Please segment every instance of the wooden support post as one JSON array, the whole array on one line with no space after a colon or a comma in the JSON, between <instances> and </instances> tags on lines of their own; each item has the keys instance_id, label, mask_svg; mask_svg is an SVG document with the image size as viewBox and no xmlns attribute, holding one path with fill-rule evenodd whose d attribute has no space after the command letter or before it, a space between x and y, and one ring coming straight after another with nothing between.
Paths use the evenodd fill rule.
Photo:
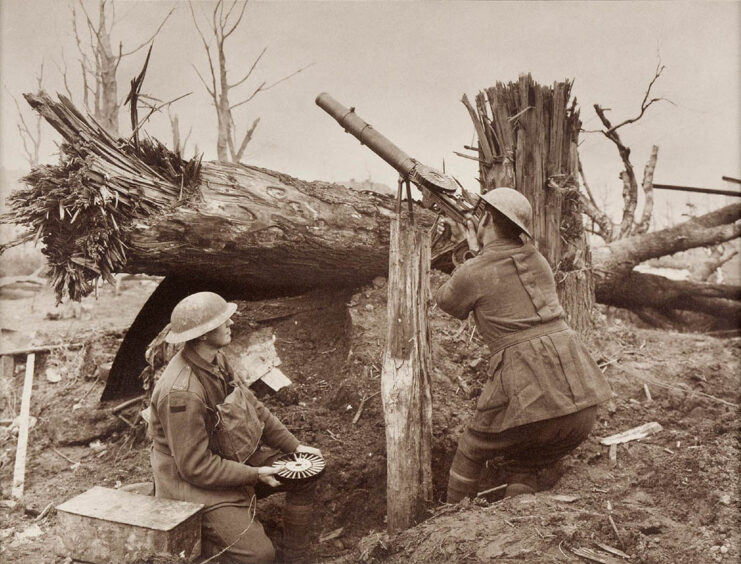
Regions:
<instances>
[{"instance_id":1,"label":"wooden support post","mask_svg":"<svg viewBox=\"0 0 741 564\"><path fill-rule=\"evenodd\" d=\"M30 405L34 371L35 357L34 353L27 355L24 385L22 395L18 440L14 469L12 491L12 497L16 499L21 499L23 495L25 475L26 457L28 438L30 414Z\"/></svg>"},{"instance_id":2,"label":"wooden support post","mask_svg":"<svg viewBox=\"0 0 741 564\"><path fill-rule=\"evenodd\" d=\"M387 461L387 524L389 532L396 532L408 528L418 522L432 498L431 446L432 438L432 412L429 363L430 351L427 317L428 302L430 297L429 281L430 248L429 233L397 218L391 221L389 267L387 332L383 363L381 388L386 427Z\"/></svg>"}]
</instances>

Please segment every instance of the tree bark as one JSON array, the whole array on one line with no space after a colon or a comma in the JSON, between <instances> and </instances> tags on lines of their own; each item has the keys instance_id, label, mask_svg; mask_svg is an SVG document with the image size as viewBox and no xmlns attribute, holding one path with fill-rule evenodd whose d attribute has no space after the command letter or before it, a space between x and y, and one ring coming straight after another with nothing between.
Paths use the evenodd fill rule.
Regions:
<instances>
[{"instance_id":1,"label":"tree bark","mask_svg":"<svg viewBox=\"0 0 741 564\"><path fill-rule=\"evenodd\" d=\"M713 245L737 238L741 233L741 204L736 203L659 231L637 235L616 241L593 250L595 273L597 277L598 293L603 297L619 287L637 264L647 260L696 247Z\"/></svg>"},{"instance_id":2,"label":"tree bark","mask_svg":"<svg viewBox=\"0 0 741 564\"><path fill-rule=\"evenodd\" d=\"M590 269L591 259L579 205L578 183L579 165L577 147L581 124L575 102L570 100L571 82L554 83L552 87L538 85L529 74L520 76L519 81L507 84L501 83L480 93L476 98L475 109L464 95L463 101L471 116L479 138L480 179L482 193L501 186L513 187L525 195L533 206L533 234L539 251L545 256L556 275L558 293L572 327L582 332L590 327L594 290Z\"/></svg>"},{"instance_id":3,"label":"tree bark","mask_svg":"<svg viewBox=\"0 0 741 564\"><path fill-rule=\"evenodd\" d=\"M226 163L203 163L199 200L176 208L133 227L130 237L127 271L163 275L171 274L213 278L256 287L291 288L360 285L386 272L388 267L388 225L394 209L394 198L355 192L338 185L319 182L308 183L274 171Z\"/></svg>"},{"instance_id":4,"label":"tree bark","mask_svg":"<svg viewBox=\"0 0 741 564\"><path fill-rule=\"evenodd\" d=\"M600 303L630 309L653 308L664 315L673 310L695 311L729 319L741 319L741 286L735 286L671 280L661 276L632 271L619 284L612 287L597 285L596 297Z\"/></svg>"},{"instance_id":5,"label":"tree bark","mask_svg":"<svg viewBox=\"0 0 741 564\"><path fill-rule=\"evenodd\" d=\"M424 230L394 218L391 223L391 238L389 264L386 347L384 352L381 384L386 427L387 459L387 525L391 533L407 529L422 519L425 509L432 501L431 445L432 437L432 412L430 380L430 346L427 322L427 306L430 299L429 280L430 251L429 234Z\"/></svg>"},{"instance_id":6,"label":"tree bark","mask_svg":"<svg viewBox=\"0 0 741 564\"><path fill-rule=\"evenodd\" d=\"M76 231L85 229L74 210L83 207L80 217L90 210L88 203L78 201L80 190L67 187L61 196L50 195L49 184L55 189L68 185L67 156L58 167L44 167L28 176L27 182L36 184L35 191L16 201L15 221L33 223L32 230L39 233L48 253L54 250L54 260L61 272L80 268L91 281L102 273L113 271L198 278L286 293L295 293L325 286L358 286L388 272L389 219L396 213L392 196L356 191L325 182L306 182L278 172L238 164L214 162L202 163L196 186L188 191L168 171L173 162L185 163L173 155L150 164L122 149L120 144L77 112L67 99L58 104L45 95L25 97L69 143L77 161L85 163L85 169L75 170L73 179L109 206L100 212L114 217L108 231L121 240L113 258L101 252L93 255ZM434 219L430 212L417 208L416 222L429 227Z\"/></svg>"}]
</instances>

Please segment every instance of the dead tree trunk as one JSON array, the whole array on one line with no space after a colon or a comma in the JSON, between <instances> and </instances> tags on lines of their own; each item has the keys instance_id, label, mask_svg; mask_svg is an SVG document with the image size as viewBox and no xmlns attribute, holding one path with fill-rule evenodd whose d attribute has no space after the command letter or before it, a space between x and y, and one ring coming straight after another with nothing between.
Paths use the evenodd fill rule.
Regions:
<instances>
[{"instance_id":1,"label":"dead tree trunk","mask_svg":"<svg viewBox=\"0 0 741 564\"><path fill-rule=\"evenodd\" d=\"M426 507L432 500L431 442L432 438L432 413L429 364L430 348L427 321L427 305L430 297L429 282L430 246L428 232L397 219L392 219L389 263L387 336L382 369L382 395L386 427L387 459L387 522L389 531L393 533L410 527L420 520Z\"/></svg>"},{"instance_id":2,"label":"dead tree trunk","mask_svg":"<svg viewBox=\"0 0 741 564\"><path fill-rule=\"evenodd\" d=\"M600 302L626 282L626 278L635 266L647 260L701 246L715 245L738 237L741 233L741 202L716 210L674 226L658 231L616 240L609 244L594 250L594 269L598 277L597 294Z\"/></svg>"},{"instance_id":3,"label":"dead tree trunk","mask_svg":"<svg viewBox=\"0 0 741 564\"><path fill-rule=\"evenodd\" d=\"M388 227L394 204L390 197L357 193L340 186L319 182L309 183L274 171L226 163L209 162L202 165L198 198L145 222L135 224L131 229L127 271L164 275L171 274L239 281L254 287L308 287L361 285L374 277L387 273Z\"/></svg>"},{"instance_id":4,"label":"dead tree trunk","mask_svg":"<svg viewBox=\"0 0 741 564\"><path fill-rule=\"evenodd\" d=\"M570 100L571 82L556 83L551 87L538 85L529 74L520 76L519 82L501 83L478 94L475 109L464 94L463 101L471 116L478 135L478 155L482 193L503 186L513 187L527 196L533 206L534 236L538 249L547 259L556 275L558 293L571 325L581 332L591 326L591 310L594 300L594 282L590 271L591 259L578 202L578 135L581 124L575 100Z\"/></svg>"},{"instance_id":5,"label":"dead tree trunk","mask_svg":"<svg viewBox=\"0 0 741 564\"><path fill-rule=\"evenodd\" d=\"M609 292L605 292L598 286L598 298L601 303L630 309L653 308L664 314L676 310L694 311L732 320L741 318L741 287L737 286L671 280L661 276L633 271L624 277L618 285L613 286Z\"/></svg>"}]
</instances>

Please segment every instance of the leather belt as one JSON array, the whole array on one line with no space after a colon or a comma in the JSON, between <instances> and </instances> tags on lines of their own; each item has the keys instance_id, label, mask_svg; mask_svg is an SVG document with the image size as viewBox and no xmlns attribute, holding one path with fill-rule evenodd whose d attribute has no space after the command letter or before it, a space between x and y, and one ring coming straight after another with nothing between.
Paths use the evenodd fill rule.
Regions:
<instances>
[{"instance_id":1,"label":"leather belt","mask_svg":"<svg viewBox=\"0 0 741 564\"><path fill-rule=\"evenodd\" d=\"M541 325L538 325L500 337L490 347L492 356L506 348L529 340L535 338L569 329L568 324L562 319L558 319Z\"/></svg>"}]
</instances>

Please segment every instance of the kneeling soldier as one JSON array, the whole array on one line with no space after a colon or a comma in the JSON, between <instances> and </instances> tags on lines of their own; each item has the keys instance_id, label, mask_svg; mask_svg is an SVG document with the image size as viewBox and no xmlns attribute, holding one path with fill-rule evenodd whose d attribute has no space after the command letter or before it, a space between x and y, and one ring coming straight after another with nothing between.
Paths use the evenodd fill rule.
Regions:
<instances>
[{"instance_id":1,"label":"kneeling soldier","mask_svg":"<svg viewBox=\"0 0 741 564\"><path fill-rule=\"evenodd\" d=\"M210 292L201 292L186 297L172 310L170 331L166 340L171 343L185 343L183 349L171 360L155 386L152 394L150 432L154 442L151 456L156 496L205 504L202 537L204 555L221 554L217 561L235 563L267 563L275 561L275 551L260 522L255 518L256 498L287 490L281 562L308 562L310 524L312 519L313 484L289 487L282 486L273 475L278 471L270 465L281 453L304 452L320 454L318 449L300 444L290 431L245 387L237 382L221 350L231 342L231 318L237 306Z\"/></svg>"},{"instance_id":2,"label":"kneeling soldier","mask_svg":"<svg viewBox=\"0 0 741 564\"><path fill-rule=\"evenodd\" d=\"M469 248L475 252L482 246L481 253L462 264L436 293L436 301L442 310L463 320L473 311L476 326L490 350L489 377L479 397L474 415L460 438L449 476L447 501L454 504L467 495L476 495L482 467L487 460L498 460L507 475L506 496L535 492L546 476L558 474L558 461L585 439L594 425L597 405L610 397L611 391L598 367L564 319L564 312L557 297L553 274L546 260L530 242L523 243L522 234L530 235L529 227L532 210L526 197L511 188L497 188L484 195L487 210L477 226L469 219L466 229Z\"/></svg>"}]
</instances>

